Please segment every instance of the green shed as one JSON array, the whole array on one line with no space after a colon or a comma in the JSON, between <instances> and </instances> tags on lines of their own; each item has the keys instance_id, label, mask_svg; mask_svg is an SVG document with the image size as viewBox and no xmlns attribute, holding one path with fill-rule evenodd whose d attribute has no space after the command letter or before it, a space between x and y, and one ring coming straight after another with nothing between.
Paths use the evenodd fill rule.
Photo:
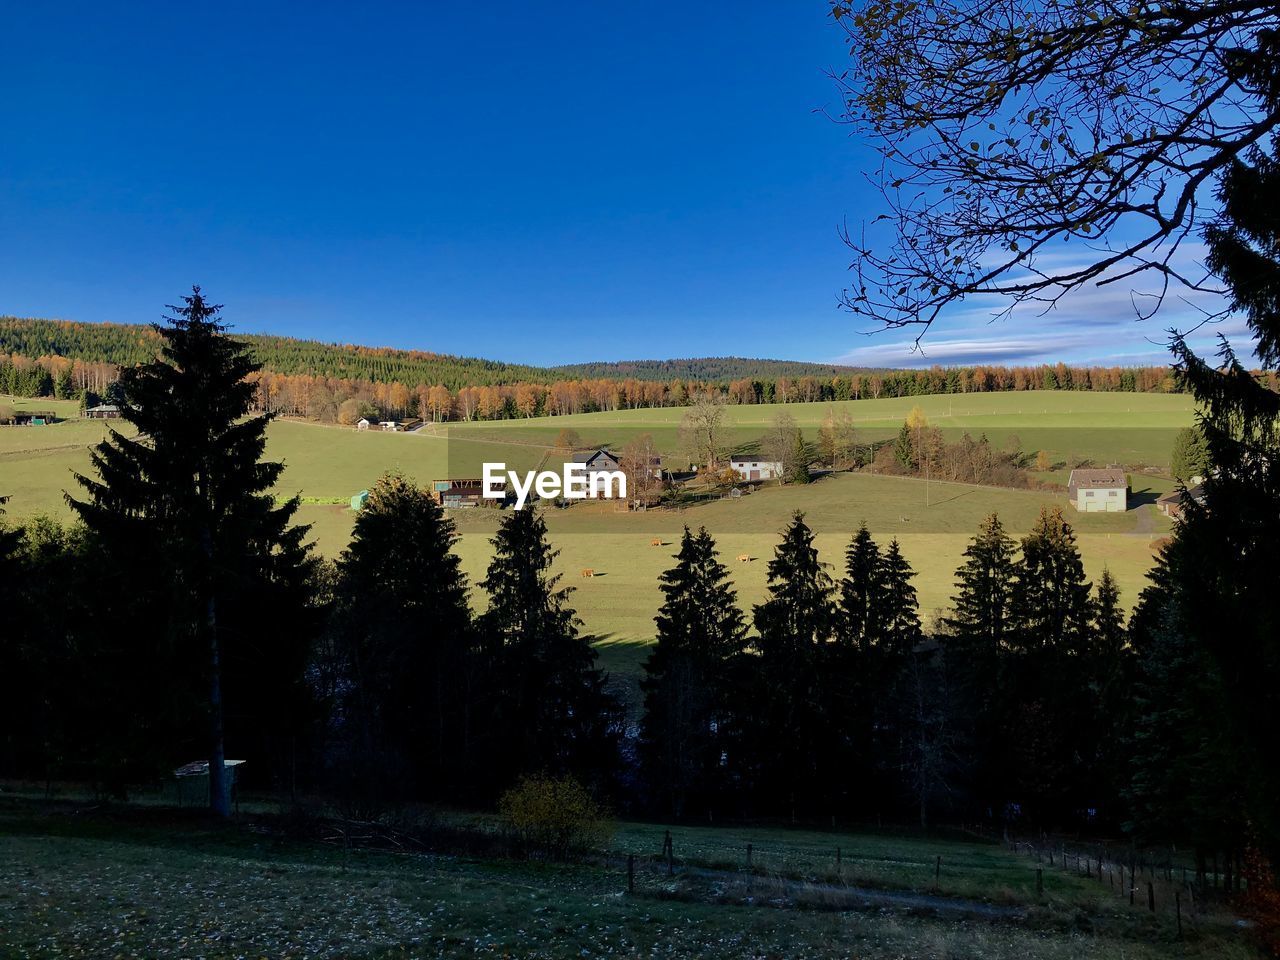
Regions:
<instances>
[{"instance_id":1,"label":"green shed","mask_svg":"<svg viewBox=\"0 0 1280 960\"><path fill-rule=\"evenodd\" d=\"M351 510L358 511L364 507L369 497L369 490L363 490L351 497L350 504Z\"/></svg>"}]
</instances>

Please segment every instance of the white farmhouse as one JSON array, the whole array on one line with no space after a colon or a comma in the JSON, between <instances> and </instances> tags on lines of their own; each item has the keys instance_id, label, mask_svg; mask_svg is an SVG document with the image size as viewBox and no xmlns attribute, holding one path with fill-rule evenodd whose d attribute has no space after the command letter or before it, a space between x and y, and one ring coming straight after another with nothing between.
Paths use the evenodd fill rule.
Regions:
<instances>
[{"instance_id":1,"label":"white farmhouse","mask_svg":"<svg viewBox=\"0 0 1280 960\"><path fill-rule=\"evenodd\" d=\"M1116 468L1101 469L1072 469L1069 479L1068 493L1071 504L1080 512L1123 512L1127 510L1127 479L1124 471Z\"/></svg>"},{"instance_id":2,"label":"white farmhouse","mask_svg":"<svg viewBox=\"0 0 1280 960\"><path fill-rule=\"evenodd\" d=\"M783 473L783 462L765 459L758 455L735 454L731 456L729 461L731 469L744 481L760 481L779 478Z\"/></svg>"}]
</instances>

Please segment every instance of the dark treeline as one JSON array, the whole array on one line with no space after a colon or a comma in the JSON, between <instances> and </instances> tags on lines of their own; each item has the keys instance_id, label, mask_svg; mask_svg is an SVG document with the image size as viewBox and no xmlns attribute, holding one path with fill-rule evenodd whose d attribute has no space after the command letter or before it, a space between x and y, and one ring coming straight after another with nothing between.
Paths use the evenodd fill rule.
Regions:
<instances>
[{"instance_id":1,"label":"dark treeline","mask_svg":"<svg viewBox=\"0 0 1280 960\"><path fill-rule=\"evenodd\" d=\"M851 537L839 578L829 575L802 516L792 519L769 565L768 599L751 611L757 635L751 639L710 535L686 531L676 566L665 575L657 643L647 663L640 757L651 801L667 815L712 818L767 814L821 822L836 817L934 820L968 818L1049 826L1119 826L1130 813L1121 785L1133 759L1127 745L1135 664L1114 582L1106 572L1094 589L1085 579L1073 532L1059 510L1045 510L1035 528L1017 546L992 515L972 541L958 575L954 610L926 635L918 610L912 570L895 541L878 545L864 526Z\"/></svg>"},{"instance_id":2,"label":"dark treeline","mask_svg":"<svg viewBox=\"0 0 1280 960\"><path fill-rule=\"evenodd\" d=\"M1070 367L1063 363L1028 367L977 366L918 370L871 370L781 361L722 358L594 364L539 368L421 352L326 344L264 335L242 336L259 369L253 373L255 411L351 425L362 416L403 418L413 416L432 421L489 420L688 405L710 394L733 404L808 402L1048 389L1167 393L1177 388L1168 367ZM100 397L115 377L114 371L154 359L163 340L150 327L0 318L0 392L21 396Z\"/></svg>"},{"instance_id":3,"label":"dark treeline","mask_svg":"<svg viewBox=\"0 0 1280 960\"><path fill-rule=\"evenodd\" d=\"M218 771L225 756L247 761L263 786L325 786L354 810L369 811L409 798L486 803L523 773L570 773L606 794L617 769L619 713L550 565L554 557L537 514L512 512L494 540L494 558L481 585L489 600L484 616L473 618L454 546L454 527L427 492L398 476L383 477L356 521L352 543L334 565L311 558L293 501L278 503L269 494L283 466L262 460L267 416L250 416L254 363L241 344L224 336L217 310L195 290L160 332L164 345L160 359L123 371L123 413L145 440L115 433L92 451L92 466L69 501L81 521L69 529L45 520L0 533L0 602L6 614L0 640L0 770L10 775L85 779L109 794L165 776L176 764L203 757ZM211 801L224 813L226 792L211 784Z\"/></svg>"}]
</instances>

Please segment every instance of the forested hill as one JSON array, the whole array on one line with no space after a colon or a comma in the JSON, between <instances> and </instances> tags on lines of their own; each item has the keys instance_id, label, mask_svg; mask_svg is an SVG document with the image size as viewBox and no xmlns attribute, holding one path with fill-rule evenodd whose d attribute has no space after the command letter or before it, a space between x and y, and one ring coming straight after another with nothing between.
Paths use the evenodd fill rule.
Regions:
<instances>
[{"instance_id":1,"label":"forested hill","mask_svg":"<svg viewBox=\"0 0 1280 960\"><path fill-rule=\"evenodd\" d=\"M735 357L700 358L583 363L558 366L549 371L560 377L588 379L621 379L630 378L645 381L663 382L675 379L683 381L724 382L737 379L774 379L780 377L830 377L858 372L869 372L870 368L792 361Z\"/></svg>"},{"instance_id":2,"label":"forested hill","mask_svg":"<svg viewBox=\"0 0 1280 960\"><path fill-rule=\"evenodd\" d=\"M417 386L443 385L450 388L553 382L564 379L632 379L659 383L673 380L724 383L732 379L774 379L780 377L825 377L855 372L858 368L799 362L732 357L585 363L553 367L540 367L429 352L354 345L342 345L263 334L233 334L250 345L257 359L270 371L287 375L305 375ZM0 316L0 354L15 354L33 359L50 356L127 366L153 358L159 347L159 337L150 326L32 319Z\"/></svg>"}]
</instances>

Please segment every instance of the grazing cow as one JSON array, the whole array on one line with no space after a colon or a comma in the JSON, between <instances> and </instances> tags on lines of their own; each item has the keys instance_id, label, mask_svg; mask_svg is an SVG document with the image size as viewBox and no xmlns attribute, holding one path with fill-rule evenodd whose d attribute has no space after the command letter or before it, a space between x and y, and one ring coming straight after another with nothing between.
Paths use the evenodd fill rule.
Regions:
<instances>
[{"instance_id":1,"label":"grazing cow","mask_svg":"<svg viewBox=\"0 0 1280 960\"><path fill-rule=\"evenodd\" d=\"M659 538L655 538L651 540L651 546L659 547L663 545L663 541Z\"/></svg>"},{"instance_id":2,"label":"grazing cow","mask_svg":"<svg viewBox=\"0 0 1280 960\"><path fill-rule=\"evenodd\" d=\"M595 576L595 570L592 568L585 568L581 570L581 577L586 578Z\"/></svg>"},{"instance_id":3,"label":"grazing cow","mask_svg":"<svg viewBox=\"0 0 1280 960\"><path fill-rule=\"evenodd\" d=\"M748 562L752 559L749 554L739 554L736 559L740 562Z\"/></svg>"}]
</instances>

